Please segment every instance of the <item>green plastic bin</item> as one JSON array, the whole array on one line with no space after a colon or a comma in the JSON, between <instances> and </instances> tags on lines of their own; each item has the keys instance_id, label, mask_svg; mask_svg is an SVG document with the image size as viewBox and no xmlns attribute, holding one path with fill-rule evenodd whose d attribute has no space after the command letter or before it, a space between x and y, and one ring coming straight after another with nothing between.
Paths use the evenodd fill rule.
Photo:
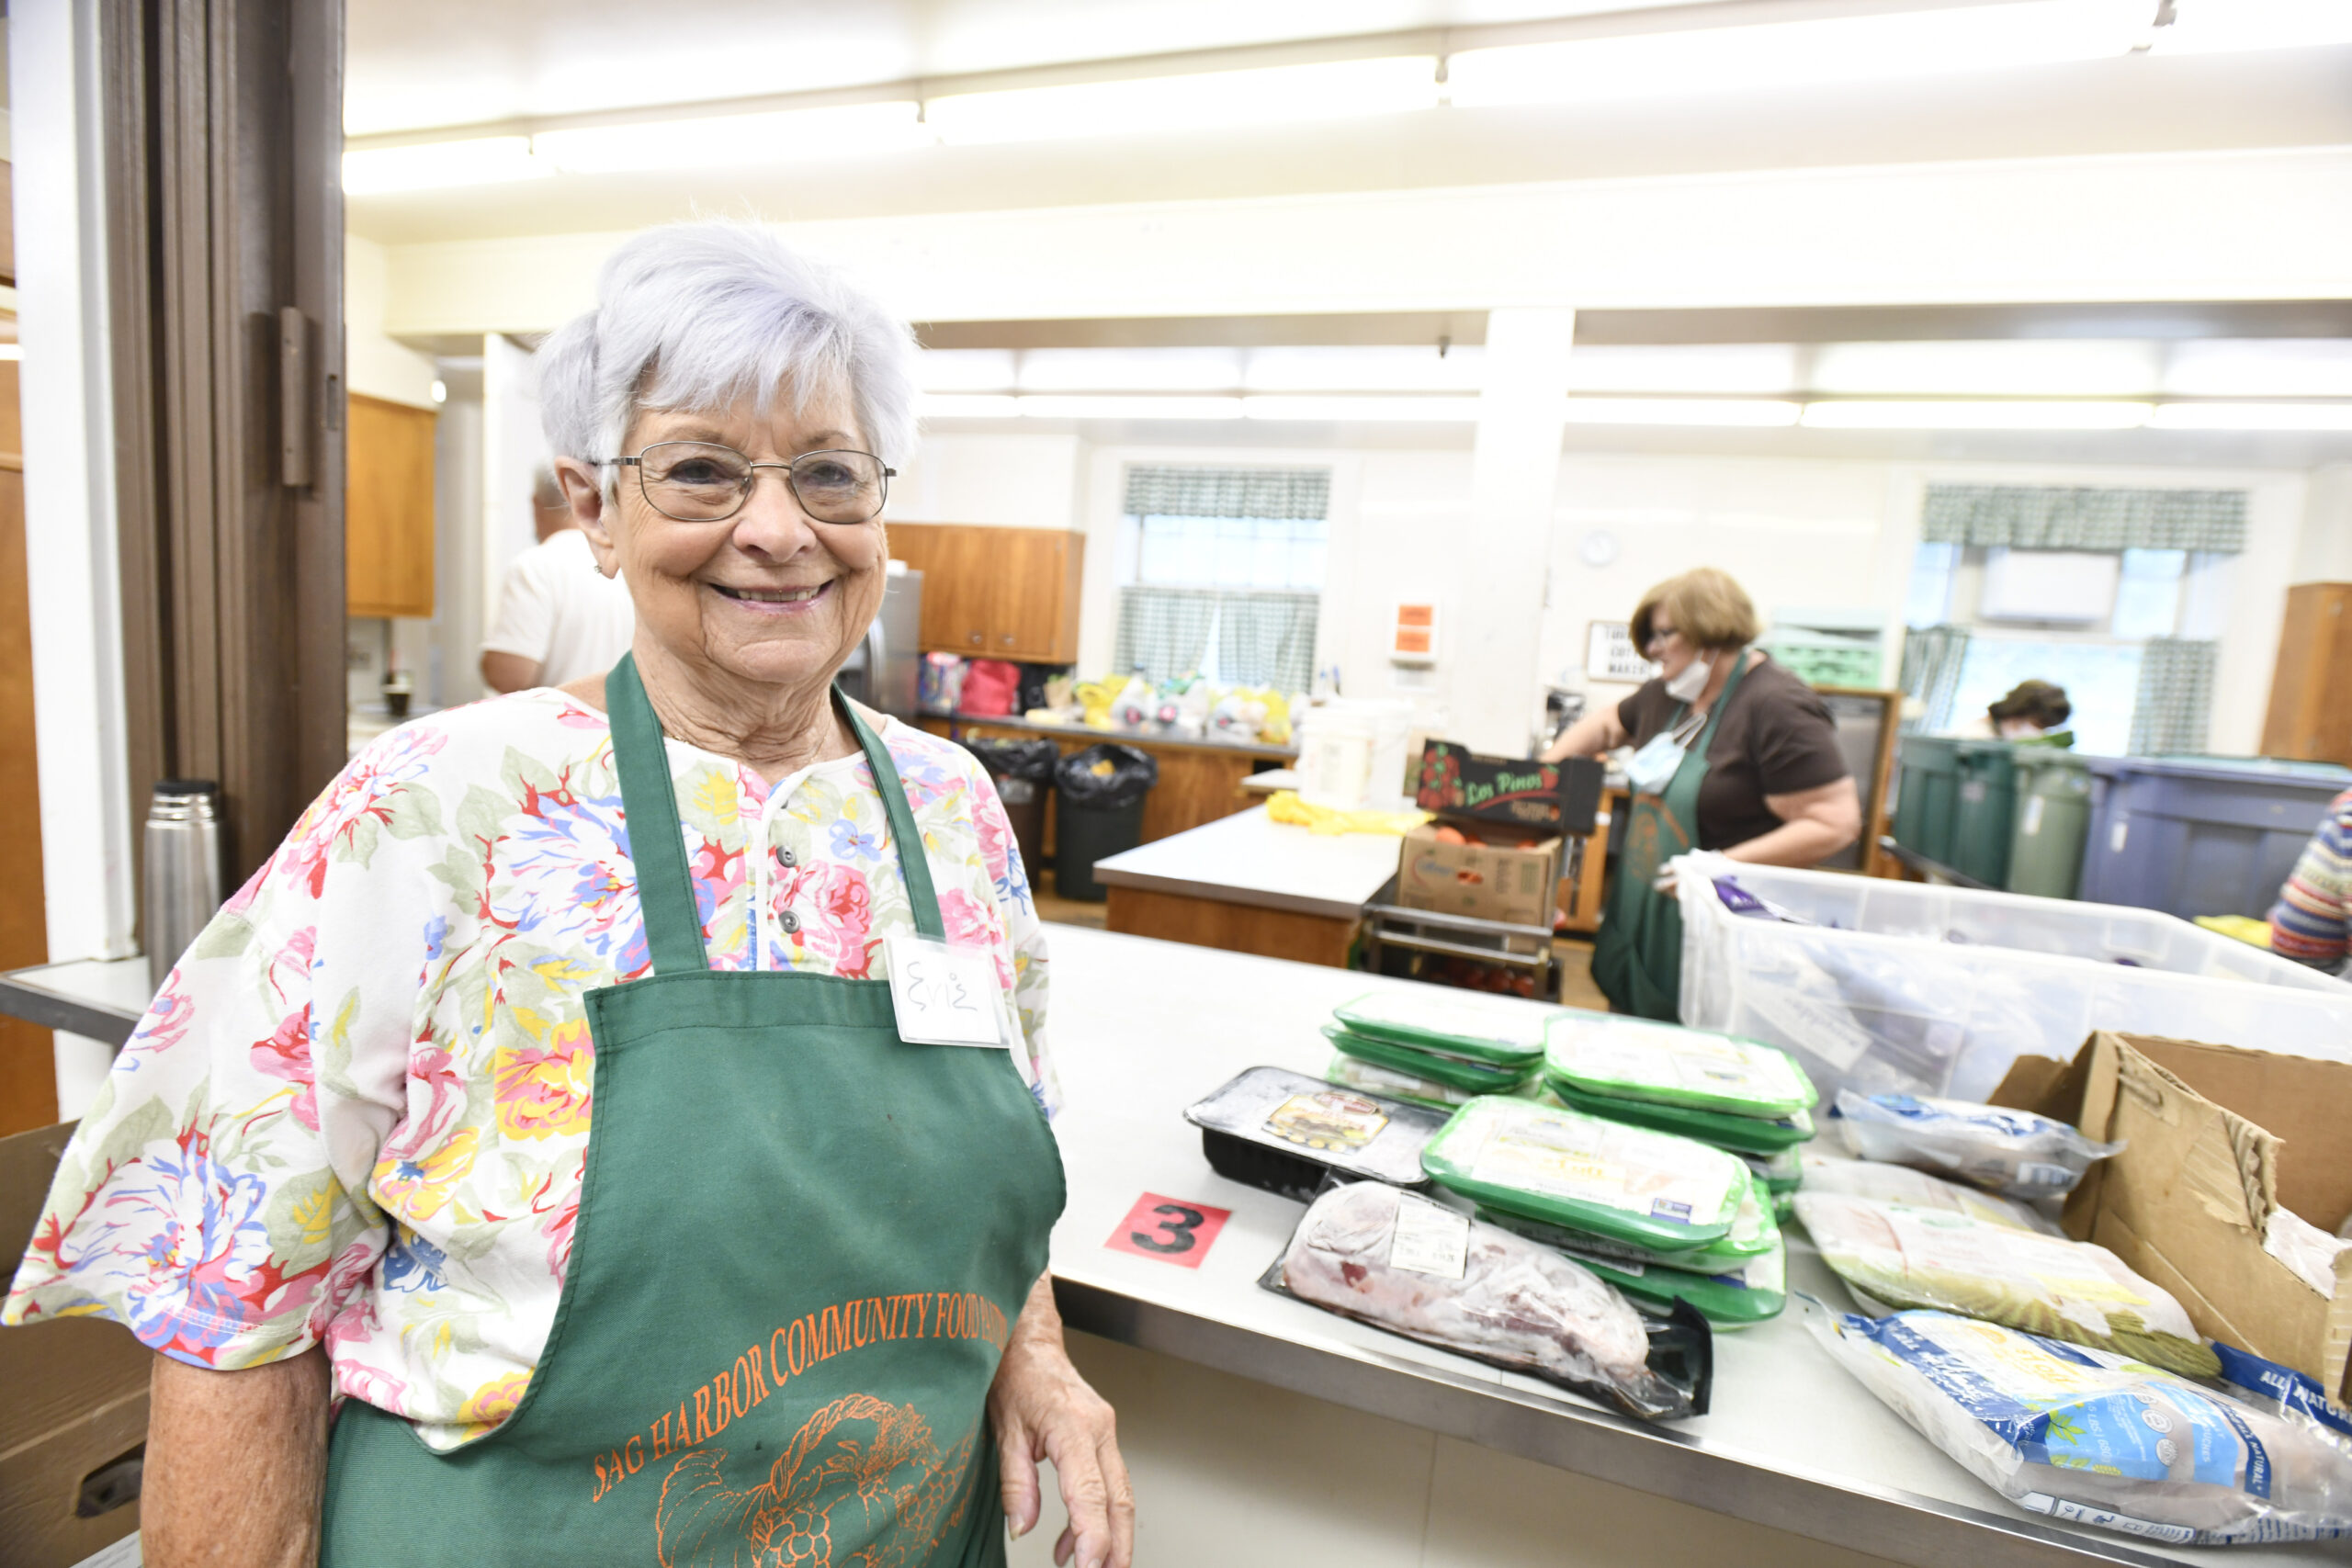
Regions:
<instances>
[{"instance_id":1,"label":"green plastic bin","mask_svg":"<svg viewBox=\"0 0 2352 1568\"><path fill-rule=\"evenodd\" d=\"M1897 798L1892 834L1900 845L1939 863L1951 864L1957 791L1960 784L1957 739L1907 734L1899 740Z\"/></svg>"},{"instance_id":2,"label":"green plastic bin","mask_svg":"<svg viewBox=\"0 0 2352 1568\"><path fill-rule=\"evenodd\" d=\"M2017 807L2006 886L2010 892L2069 899L2076 897L2092 814L2092 775L2089 759L2055 748L2026 745L2014 751Z\"/></svg>"},{"instance_id":3,"label":"green plastic bin","mask_svg":"<svg viewBox=\"0 0 2352 1568\"><path fill-rule=\"evenodd\" d=\"M1954 795L1954 814L1951 858L1944 863L1990 888L2004 888L2007 879L2017 801L2016 745L1998 740L1964 740L1957 743L1958 784Z\"/></svg>"}]
</instances>

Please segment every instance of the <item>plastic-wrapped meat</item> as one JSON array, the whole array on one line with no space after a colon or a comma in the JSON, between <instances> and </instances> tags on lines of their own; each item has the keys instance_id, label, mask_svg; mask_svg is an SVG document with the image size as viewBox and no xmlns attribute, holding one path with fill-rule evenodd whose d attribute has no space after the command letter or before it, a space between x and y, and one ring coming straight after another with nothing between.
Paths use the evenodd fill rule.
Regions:
<instances>
[{"instance_id":1,"label":"plastic-wrapped meat","mask_svg":"<svg viewBox=\"0 0 2352 1568\"><path fill-rule=\"evenodd\" d=\"M1640 1404L1651 1402L1655 1380L1646 1364L1648 1339L1641 1317L1614 1289L1569 1258L1504 1230L1444 1210L1444 1221L1467 1225L1467 1244L1458 1278L1394 1265L1400 1204L1437 1207L1381 1183L1359 1183L1329 1190L1317 1200L1296 1229L1282 1264L1282 1282L1294 1296L1430 1344L1579 1387L1611 1389Z\"/></svg>"}]
</instances>

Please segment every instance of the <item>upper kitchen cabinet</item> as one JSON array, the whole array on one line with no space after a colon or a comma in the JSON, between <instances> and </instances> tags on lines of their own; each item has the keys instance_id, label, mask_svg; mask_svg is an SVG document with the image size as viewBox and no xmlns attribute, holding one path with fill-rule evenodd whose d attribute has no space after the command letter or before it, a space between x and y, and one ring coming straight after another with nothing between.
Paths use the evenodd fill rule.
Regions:
<instances>
[{"instance_id":1,"label":"upper kitchen cabinet","mask_svg":"<svg viewBox=\"0 0 2352 1568\"><path fill-rule=\"evenodd\" d=\"M347 421L346 611L353 616L429 618L435 612L435 412L355 393L349 398Z\"/></svg>"},{"instance_id":2,"label":"upper kitchen cabinet","mask_svg":"<svg viewBox=\"0 0 2352 1568\"><path fill-rule=\"evenodd\" d=\"M1070 531L955 525L898 523L888 528L892 554L924 574L921 636L923 649L1029 662L1069 663L1076 661L1083 536Z\"/></svg>"}]
</instances>

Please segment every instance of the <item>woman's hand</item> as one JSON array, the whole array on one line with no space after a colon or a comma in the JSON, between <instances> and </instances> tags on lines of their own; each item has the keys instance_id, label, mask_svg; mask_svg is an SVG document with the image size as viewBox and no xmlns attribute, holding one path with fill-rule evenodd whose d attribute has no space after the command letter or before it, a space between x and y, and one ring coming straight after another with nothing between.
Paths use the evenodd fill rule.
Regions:
<instances>
[{"instance_id":1,"label":"woman's hand","mask_svg":"<svg viewBox=\"0 0 2352 1568\"><path fill-rule=\"evenodd\" d=\"M330 1422L331 1375L324 1352L315 1347L286 1359L240 1371L212 1371L157 1356L151 1382L151 1415L140 1511L142 1560L152 1568L193 1568L203 1563L244 1568L309 1568L316 1562Z\"/></svg>"},{"instance_id":2,"label":"woman's hand","mask_svg":"<svg viewBox=\"0 0 2352 1568\"><path fill-rule=\"evenodd\" d=\"M1068 1358L1049 1274L1039 1278L1017 1321L991 1388L987 1406L1000 1449L1001 1496L1014 1539L1035 1526L1042 1504L1036 1463L1050 1460L1070 1522L1055 1547L1054 1562L1067 1565L1075 1554L1077 1568L1131 1568L1135 1508L1127 1473L1117 1447L1113 1409L1084 1382Z\"/></svg>"}]
</instances>

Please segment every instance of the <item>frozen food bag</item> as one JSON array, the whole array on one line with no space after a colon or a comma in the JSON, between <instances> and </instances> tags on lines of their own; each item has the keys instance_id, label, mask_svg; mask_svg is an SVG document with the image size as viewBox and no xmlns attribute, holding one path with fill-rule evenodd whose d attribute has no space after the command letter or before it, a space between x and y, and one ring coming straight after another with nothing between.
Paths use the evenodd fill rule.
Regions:
<instances>
[{"instance_id":1,"label":"frozen food bag","mask_svg":"<svg viewBox=\"0 0 2352 1568\"><path fill-rule=\"evenodd\" d=\"M1917 1209L1938 1209L1961 1213L1986 1223L2055 1236L2064 1235L2059 1226L2025 1204L1943 1179L1905 1166L1849 1159L1807 1151L1801 1157L1804 1188L1807 1190L1835 1193L1882 1202L1894 1202Z\"/></svg>"},{"instance_id":2,"label":"frozen food bag","mask_svg":"<svg viewBox=\"0 0 2352 1568\"><path fill-rule=\"evenodd\" d=\"M1771 1046L1727 1035L1639 1019L1588 1013L1568 1013L1554 1018L1546 1027L1544 1067L1548 1077L1585 1094L1671 1105L1765 1120L1778 1120L1815 1105L1819 1096L1801 1067L1785 1053Z\"/></svg>"},{"instance_id":3,"label":"frozen food bag","mask_svg":"<svg viewBox=\"0 0 2352 1568\"><path fill-rule=\"evenodd\" d=\"M2066 1123L2030 1112L1967 1102L1894 1094L1865 1095L1841 1089L1835 1102L1849 1144L1862 1158L1905 1165L2014 1198L2062 1196L2074 1189L2093 1161L2120 1153L2124 1145L2092 1141Z\"/></svg>"},{"instance_id":4,"label":"frozen food bag","mask_svg":"<svg viewBox=\"0 0 2352 1568\"><path fill-rule=\"evenodd\" d=\"M1729 1234L1750 1189L1750 1172L1734 1156L1695 1141L1519 1099L1485 1096L1462 1108L1423 1151L1423 1168L1441 1184L1483 1203L1664 1252L1687 1251L1718 1242Z\"/></svg>"},{"instance_id":5,"label":"frozen food bag","mask_svg":"<svg viewBox=\"0 0 2352 1568\"><path fill-rule=\"evenodd\" d=\"M1829 1267L1857 1292L1894 1309L1926 1308L1950 1312L2126 1355L2187 1376L2211 1377L2220 1365L2174 1296L2136 1273L2105 1247L1980 1221L1952 1211L1880 1202L1807 1188L1795 1197L1796 1214Z\"/></svg>"},{"instance_id":6,"label":"frozen food bag","mask_svg":"<svg viewBox=\"0 0 2352 1568\"><path fill-rule=\"evenodd\" d=\"M1636 1416L1659 1419L1705 1412L1713 1350L1703 1318L1690 1310L1662 1325L1648 1325L1618 1292L1577 1262L1438 1202L1375 1182L1334 1187L1315 1200L1263 1284L1284 1294L1415 1340L1567 1387Z\"/></svg>"},{"instance_id":7,"label":"frozen food bag","mask_svg":"<svg viewBox=\"0 0 2352 1568\"><path fill-rule=\"evenodd\" d=\"M1332 1177L1419 1186L1427 1182L1419 1162L1422 1146L1445 1123L1445 1113L1382 1094L1340 1089L1303 1074L1272 1066L1249 1068L1184 1111L1187 1120L1202 1129L1204 1155L1220 1176L1306 1201Z\"/></svg>"},{"instance_id":8,"label":"frozen food bag","mask_svg":"<svg viewBox=\"0 0 2352 1568\"><path fill-rule=\"evenodd\" d=\"M1935 1311L1905 1311L1875 1321L1807 1306L1808 1325L1844 1367L1934 1445L2013 1503L2052 1517L2181 1546L2291 1541L2338 1537L2352 1529L2352 1459L2304 1425L2123 1356Z\"/></svg>"},{"instance_id":9,"label":"frozen food bag","mask_svg":"<svg viewBox=\"0 0 2352 1568\"><path fill-rule=\"evenodd\" d=\"M1532 1067L1543 1054L1544 1025L1558 1010L1444 987L1431 986L1371 993L1334 1009L1334 1018L1350 1032L1514 1067Z\"/></svg>"}]
</instances>

